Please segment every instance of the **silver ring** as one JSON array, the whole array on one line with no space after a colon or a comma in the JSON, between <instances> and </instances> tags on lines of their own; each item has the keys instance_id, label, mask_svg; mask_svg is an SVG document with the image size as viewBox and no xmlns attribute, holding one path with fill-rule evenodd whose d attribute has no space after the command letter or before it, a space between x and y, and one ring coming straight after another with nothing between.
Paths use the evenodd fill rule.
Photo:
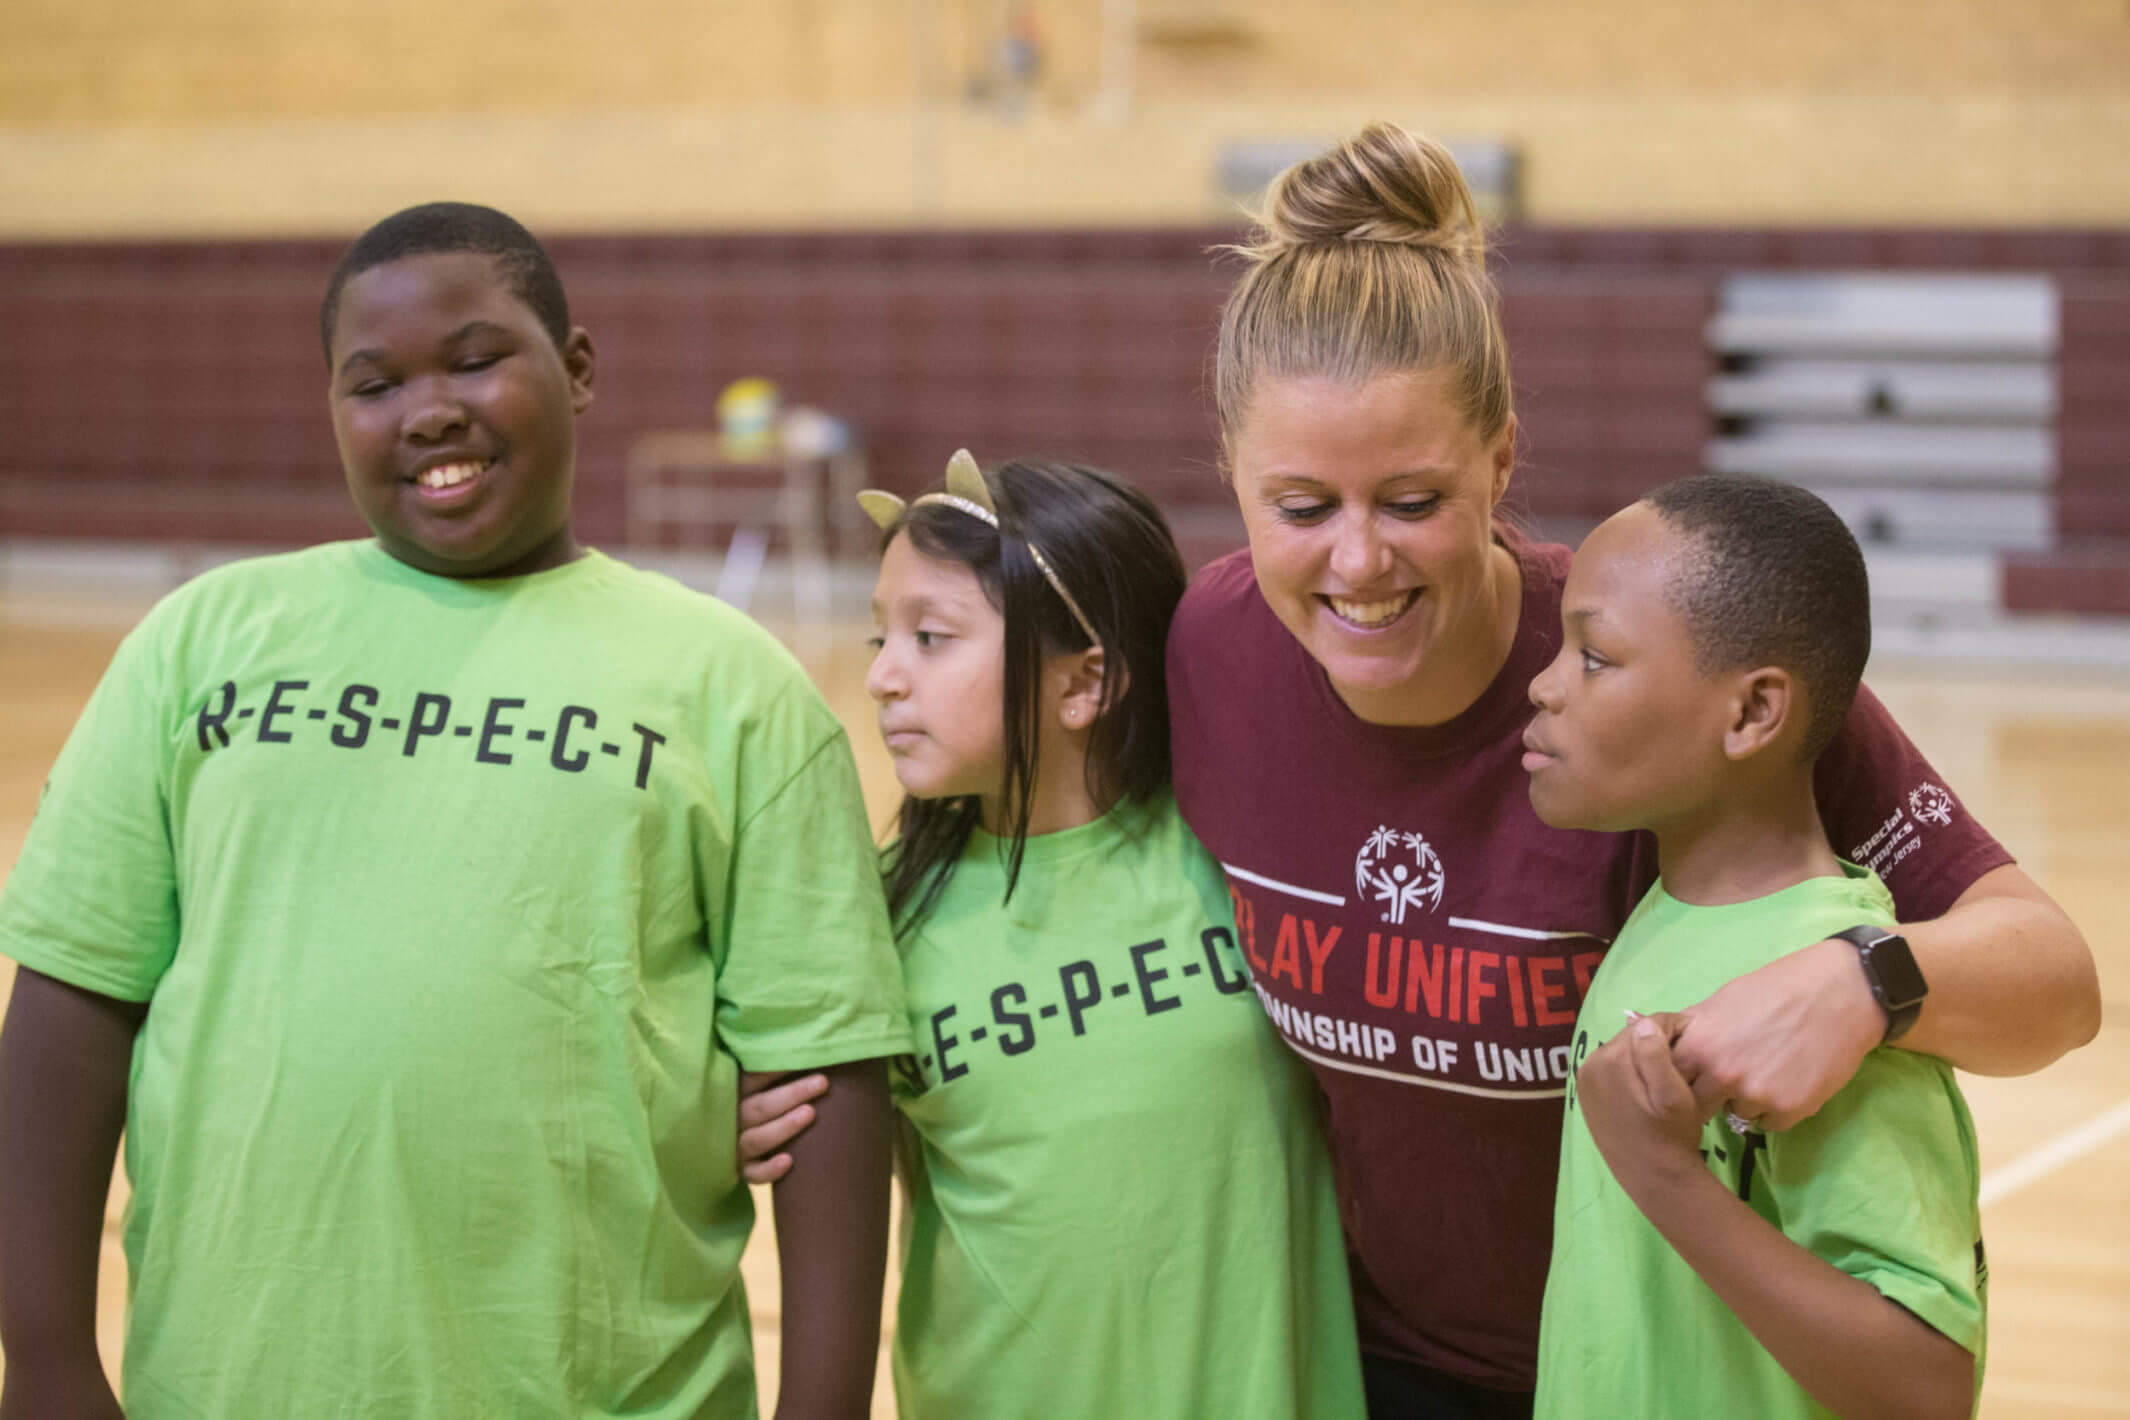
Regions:
<instances>
[{"instance_id":1,"label":"silver ring","mask_svg":"<svg viewBox=\"0 0 2130 1420\"><path fill-rule=\"evenodd\" d=\"M1742 1135L1757 1131L1758 1125L1752 1120L1747 1119L1734 1112L1726 1111L1726 1118L1728 1125L1733 1132Z\"/></svg>"}]
</instances>

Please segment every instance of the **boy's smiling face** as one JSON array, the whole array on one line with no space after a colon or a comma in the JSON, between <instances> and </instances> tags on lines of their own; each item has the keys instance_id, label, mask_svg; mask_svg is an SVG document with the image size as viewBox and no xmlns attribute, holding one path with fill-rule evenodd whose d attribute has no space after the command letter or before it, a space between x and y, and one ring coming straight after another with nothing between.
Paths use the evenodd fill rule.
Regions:
<instances>
[{"instance_id":1,"label":"boy's smiling face","mask_svg":"<svg viewBox=\"0 0 2130 1420\"><path fill-rule=\"evenodd\" d=\"M1524 736L1531 800L1539 817L1553 827L1615 831L1652 828L1691 817L1726 780L1725 731L1731 717L1730 679L1697 671L1690 629L1667 595L1684 544L1655 509L1639 502L1598 526L1576 554L1562 599L1563 644L1554 661L1534 679L1529 693L1538 710Z\"/></svg>"},{"instance_id":2,"label":"boy's smiling face","mask_svg":"<svg viewBox=\"0 0 2130 1420\"><path fill-rule=\"evenodd\" d=\"M578 555L570 528L575 416L592 402L593 353L589 337L578 328L559 351L538 318L518 295L495 258L478 252L417 254L377 265L349 279L342 290L332 337L330 402L335 433L351 495L383 546L394 558L425 571L456 578L519 575L558 566Z\"/></svg>"}]
</instances>

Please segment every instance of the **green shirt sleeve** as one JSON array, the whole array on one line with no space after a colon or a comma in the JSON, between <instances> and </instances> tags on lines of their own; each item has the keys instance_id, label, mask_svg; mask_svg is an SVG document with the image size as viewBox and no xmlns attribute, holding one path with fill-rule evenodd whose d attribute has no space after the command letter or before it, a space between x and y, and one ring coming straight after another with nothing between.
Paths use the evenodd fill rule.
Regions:
<instances>
[{"instance_id":1,"label":"green shirt sleeve","mask_svg":"<svg viewBox=\"0 0 2130 1420\"><path fill-rule=\"evenodd\" d=\"M1984 1334L1983 1274L1976 1210L1979 1170L1973 1125L1947 1066L1929 1057L1884 1048L1871 1052L1852 1081L1817 1114L1785 1133L1769 1135L1766 1170L1784 1233L1814 1254L1867 1283L1970 1352L1979 1352Z\"/></svg>"},{"instance_id":2,"label":"green shirt sleeve","mask_svg":"<svg viewBox=\"0 0 2130 1420\"><path fill-rule=\"evenodd\" d=\"M130 1001L147 1001L174 957L179 938L180 914L167 802L167 764L173 736L186 728L181 715L166 719L150 651L158 617L126 638L56 760L14 870L0 895L0 949L23 966L89 991Z\"/></svg>"},{"instance_id":3,"label":"green shirt sleeve","mask_svg":"<svg viewBox=\"0 0 2130 1420\"><path fill-rule=\"evenodd\" d=\"M845 735L808 687L802 696L790 696L744 749L746 776L770 786L759 803L748 805L745 794L734 834L721 928L717 1028L725 1047L750 1071L805 1069L904 1053L911 1049L902 982L856 770ZM779 782L766 767L795 761L799 767Z\"/></svg>"}]
</instances>

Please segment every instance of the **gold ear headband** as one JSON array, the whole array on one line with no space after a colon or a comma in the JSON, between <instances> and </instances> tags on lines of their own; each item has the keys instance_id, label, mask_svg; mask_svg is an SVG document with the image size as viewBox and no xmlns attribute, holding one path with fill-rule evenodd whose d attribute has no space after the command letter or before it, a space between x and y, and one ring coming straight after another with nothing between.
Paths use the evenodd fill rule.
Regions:
<instances>
[{"instance_id":1,"label":"gold ear headband","mask_svg":"<svg viewBox=\"0 0 2130 1420\"><path fill-rule=\"evenodd\" d=\"M884 531L894 525L907 507L941 502L988 524L1004 535L992 496L970 451L961 448L950 458L946 471L944 492L927 493L908 503L896 494L872 488L858 493L856 498L871 519ZM1031 542L1026 543L1032 559L1095 648L1102 644L1092 624L1042 552Z\"/></svg>"}]
</instances>

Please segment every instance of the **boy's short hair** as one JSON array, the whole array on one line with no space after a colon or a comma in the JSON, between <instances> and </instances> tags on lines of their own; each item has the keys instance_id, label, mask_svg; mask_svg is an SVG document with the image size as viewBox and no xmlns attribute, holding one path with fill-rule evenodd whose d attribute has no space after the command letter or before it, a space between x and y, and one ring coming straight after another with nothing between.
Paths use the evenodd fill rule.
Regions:
<instances>
[{"instance_id":1,"label":"boy's short hair","mask_svg":"<svg viewBox=\"0 0 2130 1420\"><path fill-rule=\"evenodd\" d=\"M473 253L491 256L498 262L515 295L534 313L559 350L567 344L571 323L563 285L547 253L530 231L505 213L478 204L438 202L407 208L374 224L349 247L330 276L321 307L321 337L329 365L340 297L346 282L371 268L406 257L432 253Z\"/></svg>"},{"instance_id":2,"label":"boy's short hair","mask_svg":"<svg viewBox=\"0 0 2130 1420\"><path fill-rule=\"evenodd\" d=\"M1761 665L1781 666L1802 681L1811 707L1802 752L1809 762L1832 740L1853 702L1871 647L1868 575L1860 547L1842 520L1820 497L1780 480L1731 474L1704 474L1663 485L1644 497L1670 527L1691 541L1670 579L1669 598L1687 623L1698 670L1709 674Z\"/></svg>"}]
</instances>

